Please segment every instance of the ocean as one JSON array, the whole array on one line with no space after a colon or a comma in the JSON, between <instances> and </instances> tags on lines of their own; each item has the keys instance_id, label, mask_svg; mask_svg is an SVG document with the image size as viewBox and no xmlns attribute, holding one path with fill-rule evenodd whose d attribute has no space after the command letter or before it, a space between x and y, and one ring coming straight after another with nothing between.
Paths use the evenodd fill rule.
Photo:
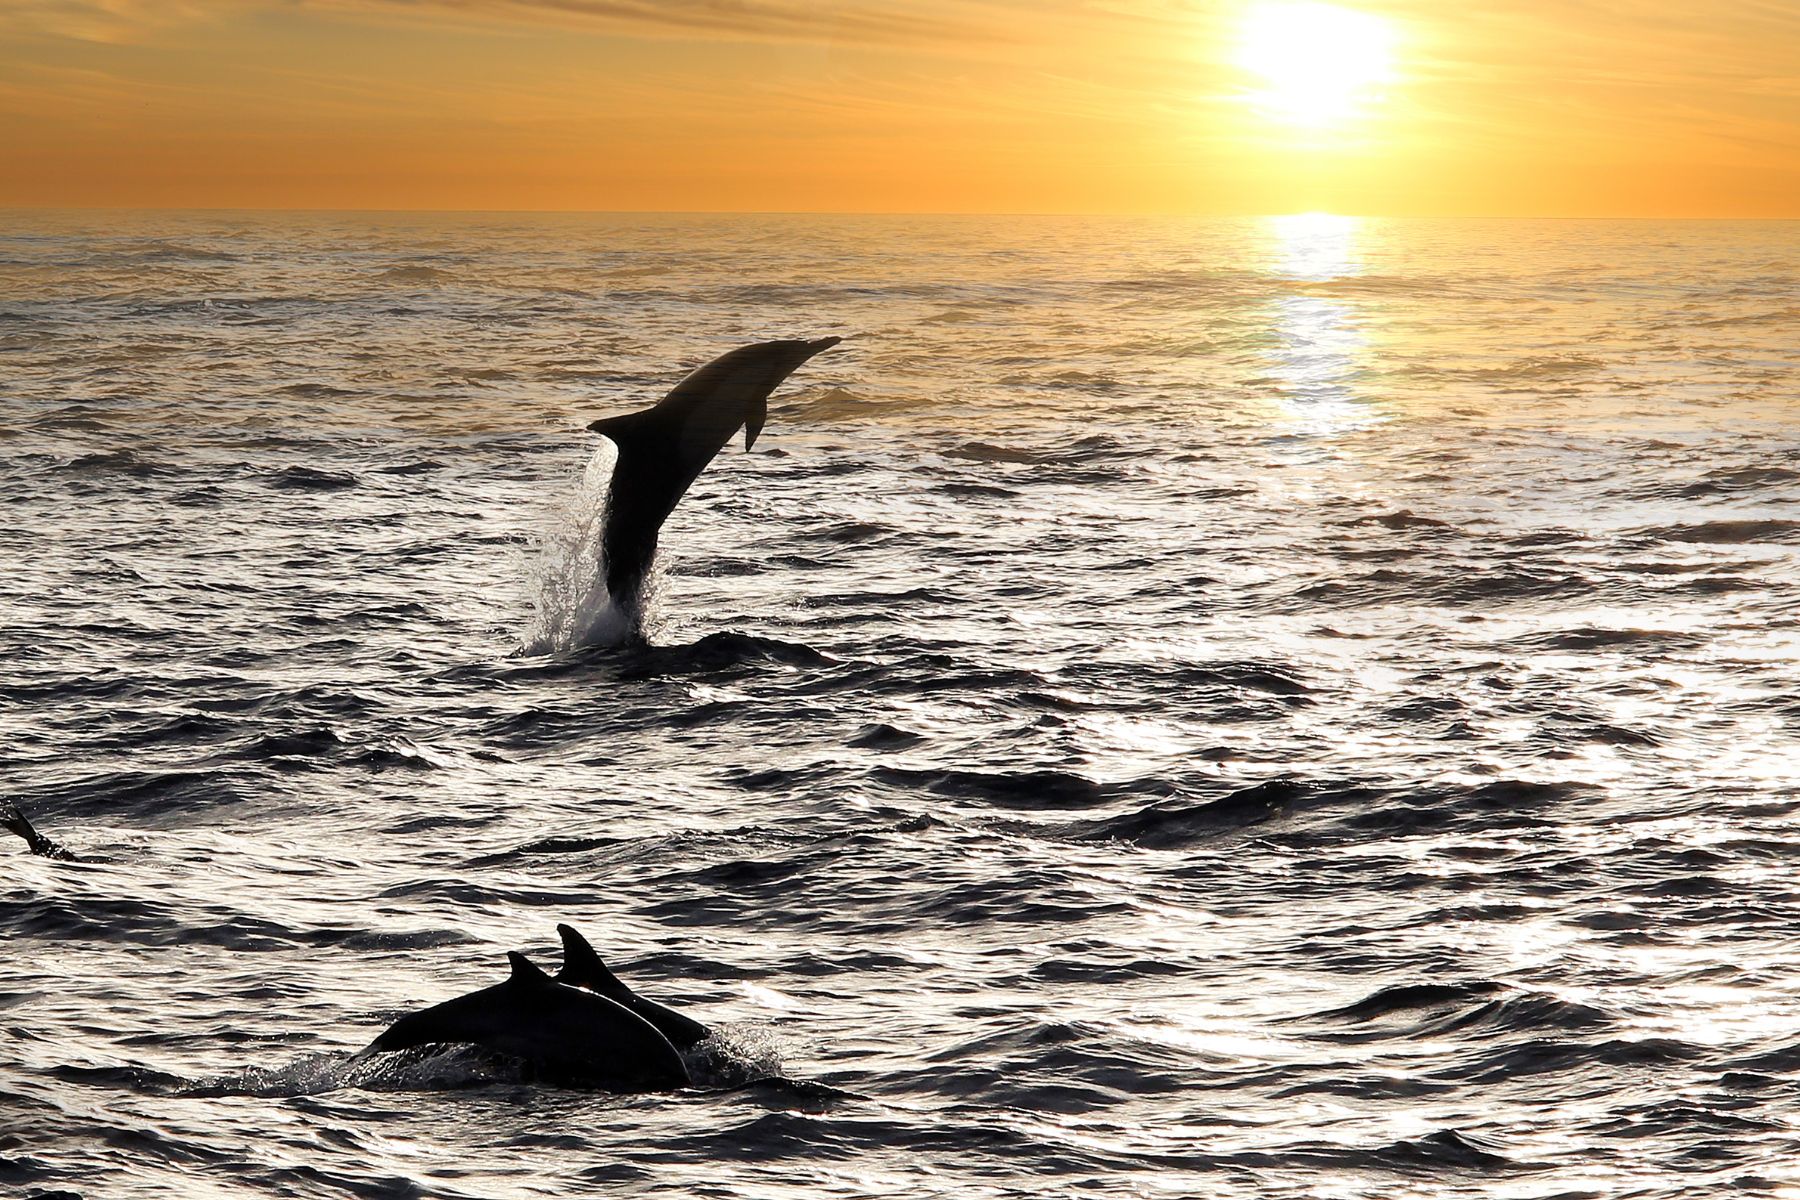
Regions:
<instances>
[{"instance_id":1,"label":"ocean","mask_svg":"<svg viewBox=\"0 0 1800 1200\"><path fill-rule=\"evenodd\" d=\"M0 841L0 1188L94 1197L1577 1197L1781 1194L1800 1189L1800 223L1267 219L10 212L0 216L0 791L85 861L53 861ZM477 1051L350 1059L396 1016L502 979L509 949L555 969L558 921L578 926L627 982L718 1030L694 1088L632 1095L549 1085ZM842 336L780 389L753 453L728 446L665 525L648 643L620 643L597 594L592 533L612 454L586 423L652 403L693 367L748 341Z\"/></svg>"}]
</instances>

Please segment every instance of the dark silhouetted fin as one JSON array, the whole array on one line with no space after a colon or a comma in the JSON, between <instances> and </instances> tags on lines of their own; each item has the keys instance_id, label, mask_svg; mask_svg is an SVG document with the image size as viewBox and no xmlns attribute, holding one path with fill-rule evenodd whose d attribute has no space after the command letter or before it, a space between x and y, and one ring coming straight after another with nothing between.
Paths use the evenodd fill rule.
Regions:
<instances>
[{"instance_id":1,"label":"dark silhouetted fin","mask_svg":"<svg viewBox=\"0 0 1800 1200\"><path fill-rule=\"evenodd\" d=\"M33 854L52 859L66 861L80 861L79 857L56 842L40 833L12 801L0 799L0 826L23 839Z\"/></svg>"},{"instance_id":2,"label":"dark silhouetted fin","mask_svg":"<svg viewBox=\"0 0 1800 1200\"><path fill-rule=\"evenodd\" d=\"M652 418L653 408L594 421L587 427L590 431L599 433L607 437L623 450L628 445L635 446L651 433L651 428L655 423Z\"/></svg>"},{"instance_id":3,"label":"dark silhouetted fin","mask_svg":"<svg viewBox=\"0 0 1800 1200\"><path fill-rule=\"evenodd\" d=\"M558 924L557 929L563 945L564 959L562 968L554 978L555 982L590 989L615 1000L626 1001L632 998L632 992L607 968L584 936L567 924Z\"/></svg>"},{"instance_id":4,"label":"dark silhouetted fin","mask_svg":"<svg viewBox=\"0 0 1800 1200\"><path fill-rule=\"evenodd\" d=\"M514 951L507 954L512 971L509 982L534 986L549 984L553 982L545 972L534 964L521 953Z\"/></svg>"},{"instance_id":5,"label":"dark silhouetted fin","mask_svg":"<svg viewBox=\"0 0 1800 1200\"><path fill-rule=\"evenodd\" d=\"M620 1004L649 1023L678 1050L688 1050L711 1035L708 1027L665 1006L636 994L607 968L587 940L571 926L559 924L557 928L564 946L564 965L555 978L556 982L593 991Z\"/></svg>"}]
</instances>

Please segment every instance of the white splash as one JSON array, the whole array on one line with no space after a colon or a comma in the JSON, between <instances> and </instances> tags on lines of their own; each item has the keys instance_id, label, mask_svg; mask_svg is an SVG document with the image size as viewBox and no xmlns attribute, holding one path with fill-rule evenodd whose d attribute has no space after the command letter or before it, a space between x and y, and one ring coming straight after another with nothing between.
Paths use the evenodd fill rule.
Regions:
<instances>
[{"instance_id":1,"label":"white splash","mask_svg":"<svg viewBox=\"0 0 1800 1200\"><path fill-rule=\"evenodd\" d=\"M526 654L546 654L594 645L617 646L643 637L643 625L613 601L606 587L602 548L608 486L617 454L611 441L603 439L586 466L574 494L553 513L539 539L539 556L527 579L533 609L523 648ZM641 603L648 610L654 589L647 588Z\"/></svg>"}]
</instances>

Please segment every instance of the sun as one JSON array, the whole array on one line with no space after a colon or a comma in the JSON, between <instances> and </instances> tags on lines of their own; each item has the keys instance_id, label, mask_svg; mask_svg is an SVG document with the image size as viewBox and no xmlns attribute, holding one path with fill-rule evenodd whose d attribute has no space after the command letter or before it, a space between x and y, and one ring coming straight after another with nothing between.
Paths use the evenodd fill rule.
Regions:
<instances>
[{"instance_id":1,"label":"sun","mask_svg":"<svg viewBox=\"0 0 1800 1200\"><path fill-rule=\"evenodd\" d=\"M1378 16L1330 4L1301 0L1257 3L1247 12L1238 57L1239 65L1263 79L1267 87L1252 98L1272 116L1299 126L1322 127L1341 124L1363 114L1394 74L1395 29L1390 22Z\"/></svg>"}]
</instances>

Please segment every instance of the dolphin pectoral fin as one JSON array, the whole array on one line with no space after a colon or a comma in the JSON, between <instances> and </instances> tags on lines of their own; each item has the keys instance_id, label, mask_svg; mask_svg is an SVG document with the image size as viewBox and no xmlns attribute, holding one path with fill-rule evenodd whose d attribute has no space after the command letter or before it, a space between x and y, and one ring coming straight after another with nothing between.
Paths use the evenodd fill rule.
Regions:
<instances>
[{"instance_id":1,"label":"dolphin pectoral fin","mask_svg":"<svg viewBox=\"0 0 1800 1200\"><path fill-rule=\"evenodd\" d=\"M758 435L766 422L767 414L767 397L762 397L753 404L744 426L745 441L744 446L746 454L751 450Z\"/></svg>"}]
</instances>

